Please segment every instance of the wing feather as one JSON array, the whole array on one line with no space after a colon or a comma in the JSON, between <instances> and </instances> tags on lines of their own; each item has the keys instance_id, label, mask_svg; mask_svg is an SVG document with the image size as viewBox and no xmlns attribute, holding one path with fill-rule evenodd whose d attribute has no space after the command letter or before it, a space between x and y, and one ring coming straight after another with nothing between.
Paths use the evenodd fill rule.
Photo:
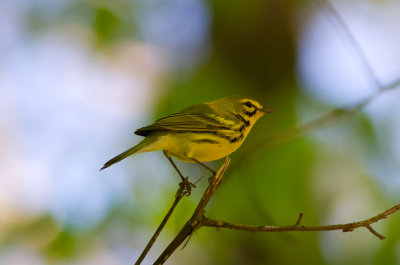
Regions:
<instances>
[{"instance_id":1,"label":"wing feather","mask_svg":"<svg viewBox=\"0 0 400 265\"><path fill-rule=\"evenodd\" d=\"M200 104L185 109L180 112L173 114L167 116L158 120L153 124L140 128L135 131L135 134L143 136L147 136L150 132L155 131L217 131L223 129L229 129L226 124L220 122L212 117L212 114L215 114L213 110L205 104Z\"/></svg>"}]
</instances>

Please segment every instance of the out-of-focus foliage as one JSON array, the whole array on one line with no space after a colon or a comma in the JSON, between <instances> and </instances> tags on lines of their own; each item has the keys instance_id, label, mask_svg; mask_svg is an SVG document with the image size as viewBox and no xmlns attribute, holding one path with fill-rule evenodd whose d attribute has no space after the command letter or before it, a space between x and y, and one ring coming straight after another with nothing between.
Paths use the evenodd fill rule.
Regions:
<instances>
[{"instance_id":1,"label":"out-of-focus foliage","mask_svg":"<svg viewBox=\"0 0 400 265\"><path fill-rule=\"evenodd\" d=\"M396 120L396 104L388 100L331 127L269 149L242 165L241 155L254 151L248 148L259 140L273 135L285 128L316 117L337 105L309 92L310 78L305 75L319 70L304 56L307 36L310 44L326 47L326 38L309 37L308 29L320 12L314 2L298 1L235 1L203 0L101 1L76 0L72 1L33 1L25 4L6 1L7 11L0 11L6 22L0 28L0 51L6 58L0 65L0 87L5 87L0 120L2 149L0 158L8 172L1 173L0 186L0 264L128 264L137 258L173 201L179 178L161 154L140 154L99 173L101 163L141 140L132 133L135 128L190 105L236 94L255 98L266 106L278 109L277 113L265 116L258 122L240 149L232 155L232 166L208 208L207 216L238 223L287 225L295 222L300 212L304 213L303 225L317 225L352 222L372 216L399 202L399 154L391 147L400 144ZM251 233L203 228L193 235L183 251L176 251L166 264L400 264L400 216L394 215L373 226L388 238L382 242L363 229L348 233L334 232L312 233ZM191 196L183 199L143 264L151 264L190 216L207 183L207 172L193 164L176 163L193 181L203 176ZM349 22L356 4L345 0L341 5ZM350 61L338 60L328 67L344 68ZM389 3L368 3L386 10ZM325 83L341 83L333 77ZM216 169L221 163L217 161L209 164ZM398 100L399 92L388 96ZM346 43L338 36L338 43Z\"/></svg>"}]
</instances>

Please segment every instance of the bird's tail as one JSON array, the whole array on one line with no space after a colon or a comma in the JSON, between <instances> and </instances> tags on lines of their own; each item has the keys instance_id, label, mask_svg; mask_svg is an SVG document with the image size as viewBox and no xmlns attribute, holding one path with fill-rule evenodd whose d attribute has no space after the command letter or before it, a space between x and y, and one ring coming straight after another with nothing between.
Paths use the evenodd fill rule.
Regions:
<instances>
[{"instance_id":1,"label":"bird's tail","mask_svg":"<svg viewBox=\"0 0 400 265\"><path fill-rule=\"evenodd\" d=\"M153 151L160 149L158 146L154 145L157 141L158 143L158 138L148 137L147 136L144 140L135 146L118 155L110 160L106 162L100 170L102 170L126 158L127 157L132 155L136 153L146 152Z\"/></svg>"}]
</instances>

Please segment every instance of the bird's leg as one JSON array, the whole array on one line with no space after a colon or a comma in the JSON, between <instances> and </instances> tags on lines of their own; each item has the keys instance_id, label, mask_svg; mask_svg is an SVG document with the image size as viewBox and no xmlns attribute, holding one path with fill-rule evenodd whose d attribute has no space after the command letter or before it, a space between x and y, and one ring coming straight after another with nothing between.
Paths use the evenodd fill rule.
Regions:
<instances>
[{"instance_id":1,"label":"bird's leg","mask_svg":"<svg viewBox=\"0 0 400 265\"><path fill-rule=\"evenodd\" d=\"M170 162L174 168L178 173L182 181L186 180L185 179L185 178L179 170L176 165L173 161L170 155L167 151L163 150L164 155L165 155Z\"/></svg>"},{"instance_id":2,"label":"bird's leg","mask_svg":"<svg viewBox=\"0 0 400 265\"><path fill-rule=\"evenodd\" d=\"M194 158L192 158L192 160L208 170L214 175L216 174L216 172L205 164L201 162Z\"/></svg>"},{"instance_id":3,"label":"bird's leg","mask_svg":"<svg viewBox=\"0 0 400 265\"><path fill-rule=\"evenodd\" d=\"M210 184L212 180L216 174L216 172L205 164L201 162L194 158L192 158L193 161L200 165L208 170L212 173L212 176L208 179L209 181Z\"/></svg>"},{"instance_id":4,"label":"bird's leg","mask_svg":"<svg viewBox=\"0 0 400 265\"><path fill-rule=\"evenodd\" d=\"M191 188L195 188L196 186L192 183L188 181L188 177L184 177L172 159L170 153L165 150L163 150L164 155L165 155L170 162L174 168L178 173L182 181L179 185L185 189L186 191L187 196L189 196L191 193Z\"/></svg>"}]
</instances>

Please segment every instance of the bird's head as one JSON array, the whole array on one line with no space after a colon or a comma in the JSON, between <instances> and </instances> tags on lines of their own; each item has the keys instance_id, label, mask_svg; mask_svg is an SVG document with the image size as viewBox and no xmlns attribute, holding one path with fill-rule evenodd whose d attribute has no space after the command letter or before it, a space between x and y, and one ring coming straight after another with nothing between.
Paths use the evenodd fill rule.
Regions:
<instances>
[{"instance_id":1,"label":"bird's head","mask_svg":"<svg viewBox=\"0 0 400 265\"><path fill-rule=\"evenodd\" d=\"M232 96L228 97L225 97L214 102L218 106L224 107L236 116L240 118L240 117L248 121L253 125L257 120L265 114L268 113L276 112L276 110L272 109L265 108L258 102L256 100L240 96Z\"/></svg>"}]
</instances>

